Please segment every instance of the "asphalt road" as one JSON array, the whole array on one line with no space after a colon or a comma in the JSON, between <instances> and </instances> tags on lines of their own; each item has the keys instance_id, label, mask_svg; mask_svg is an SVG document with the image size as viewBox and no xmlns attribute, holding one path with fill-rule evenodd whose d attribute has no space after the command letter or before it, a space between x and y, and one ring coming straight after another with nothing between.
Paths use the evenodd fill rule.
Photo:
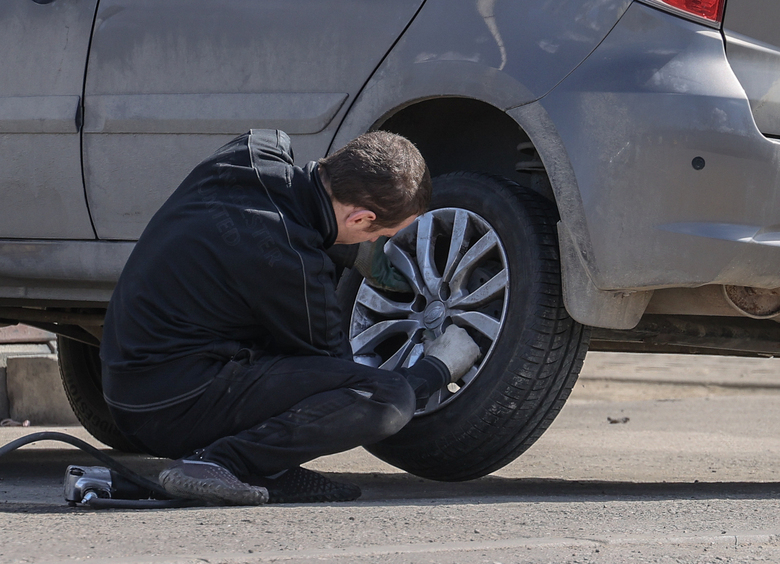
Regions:
<instances>
[{"instance_id":1,"label":"asphalt road","mask_svg":"<svg viewBox=\"0 0 780 564\"><path fill-rule=\"evenodd\" d=\"M385 465L360 449L316 461L307 465L334 478L359 483L365 494L353 503L227 508L197 508L143 511L93 510L66 507L62 493L62 480L67 464L94 464L94 460L71 447L47 441L31 445L0 459L0 562L65 562L86 560L111 563L268 562L466 563L565 562L780 562L780 394L779 361L665 356L591 354L573 396L548 432L518 460L487 478L465 483L447 484L422 480ZM161 460L123 455L119 458L141 472L152 476L165 464ZM4 443L40 428L0 428L0 445ZM87 438L81 428L59 429Z\"/></svg>"}]
</instances>

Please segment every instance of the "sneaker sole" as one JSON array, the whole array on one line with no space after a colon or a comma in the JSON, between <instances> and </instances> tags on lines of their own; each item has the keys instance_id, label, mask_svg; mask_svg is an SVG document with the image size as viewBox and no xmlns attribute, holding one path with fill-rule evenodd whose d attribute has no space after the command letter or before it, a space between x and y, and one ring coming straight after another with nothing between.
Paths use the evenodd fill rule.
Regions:
<instances>
[{"instance_id":1,"label":"sneaker sole","mask_svg":"<svg viewBox=\"0 0 780 564\"><path fill-rule=\"evenodd\" d=\"M357 485L333 481L318 473L302 468L295 468L290 470L276 480L256 481L250 483L262 487L266 487L269 492L269 504L278 503L312 503L353 501L361 497L361 490Z\"/></svg>"},{"instance_id":2,"label":"sneaker sole","mask_svg":"<svg viewBox=\"0 0 780 564\"><path fill-rule=\"evenodd\" d=\"M159 477L160 482L164 489L173 496L188 499L197 499L219 505L240 505L251 506L262 505L268 502L268 492L265 488L258 486L249 486L245 489L237 489L228 487L221 480L203 479L194 479L183 474L179 468L162 471Z\"/></svg>"},{"instance_id":3,"label":"sneaker sole","mask_svg":"<svg viewBox=\"0 0 780 564\"><path fill-rule=\"evenodd\" d=\"M287 495L270 493L269 504L287 504L335 502L345 502L357 500L361 495L360 489L359 491L335 492L312 494L303 494L299 495L293 494Z\"/></svg>"}]
</instances>

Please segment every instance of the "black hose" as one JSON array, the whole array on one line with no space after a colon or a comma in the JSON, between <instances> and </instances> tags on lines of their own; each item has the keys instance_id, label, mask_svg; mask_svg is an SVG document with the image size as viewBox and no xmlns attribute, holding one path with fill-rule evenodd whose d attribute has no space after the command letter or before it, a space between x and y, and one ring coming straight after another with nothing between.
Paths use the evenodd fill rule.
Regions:
<instances>
[{"instance_id":1,"label":"black hose","mask_svg":"<svg viewBox=\"0 0 780 564\"><path fill-rule=\"evenodd\" d=\"M131 508L135 509L194 506L203 504L195 500L170 499L171 495L157 483L150 480L135 472L81 439L63 433L51 431L44 431L30 434L10 442L0 448L0 457L10 452L30 443L43 440L50 440L68 443L90 454L123 477L141 487L161 496L164 499L145 500L93 499L86 503L89 507L98 508Z\"/></svg>"}]
</instances>

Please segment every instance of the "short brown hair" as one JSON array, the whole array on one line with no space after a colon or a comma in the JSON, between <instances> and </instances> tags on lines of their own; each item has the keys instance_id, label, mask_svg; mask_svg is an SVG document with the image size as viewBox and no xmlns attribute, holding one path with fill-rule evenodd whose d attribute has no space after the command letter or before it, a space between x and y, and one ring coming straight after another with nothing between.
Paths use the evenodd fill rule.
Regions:
<instances>
[{"instance_id":1,"label":"short brown hair","mask_svg":"<svg viewBox=\"0 0 780 564\"><path fill-rule=\"evenodd\" d=\"M342 204L368 209L377 215L372 224L373 229L391 228L398 225L410 216L422 214L427 210L431 199L432 185L429 171L422 156L414 144L402 136L384 131L375 131L361 135L334 153L318 161L329 179L332 197Z\"/></svg>"}]
</instances>

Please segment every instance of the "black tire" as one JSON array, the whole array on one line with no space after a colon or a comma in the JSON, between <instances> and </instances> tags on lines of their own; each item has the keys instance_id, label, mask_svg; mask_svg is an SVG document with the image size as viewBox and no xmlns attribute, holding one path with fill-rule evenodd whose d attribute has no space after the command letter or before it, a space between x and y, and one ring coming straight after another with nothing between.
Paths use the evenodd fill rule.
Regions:
<instances>
[{"instance_id":1,"label":"black tire","mask_svg":"<svg viewBox=\"0 0 780 564\"><path fill-rule=\"evenodd\" d=\"M472 212L488 222L503 246L509 277L504 292L508 294L500 331L482 361L474 379L434 410L419 413L400 433L366 448L382 460L416 475L434 480L457 481L478 478L503 467L529 448L549 426L563 406L575 383L587 351L590 330L570 318L563 305L558 246L556 233L557 213L552 204L534 192L523 189L509 180L476 173L453 173L434 178L434 194L431 209L455 208ZM353 308L362 279L354 270L343 281L339 291L348 335L352 322Z\"/></svg>"},{"instance_id":2,"label":"black tire","mask_svg":"<svg viewBox=\"0 0 780 564\"><path fill-rule=\"evenodd\" d=\"M114 449L126 452L138 452L118 430L109 411L102 394L101 365L98 348L66 337L58 336L58 360L62 381L67 397L76 417L90 434L98 440Z\"/></svg>"}]
</instances>

